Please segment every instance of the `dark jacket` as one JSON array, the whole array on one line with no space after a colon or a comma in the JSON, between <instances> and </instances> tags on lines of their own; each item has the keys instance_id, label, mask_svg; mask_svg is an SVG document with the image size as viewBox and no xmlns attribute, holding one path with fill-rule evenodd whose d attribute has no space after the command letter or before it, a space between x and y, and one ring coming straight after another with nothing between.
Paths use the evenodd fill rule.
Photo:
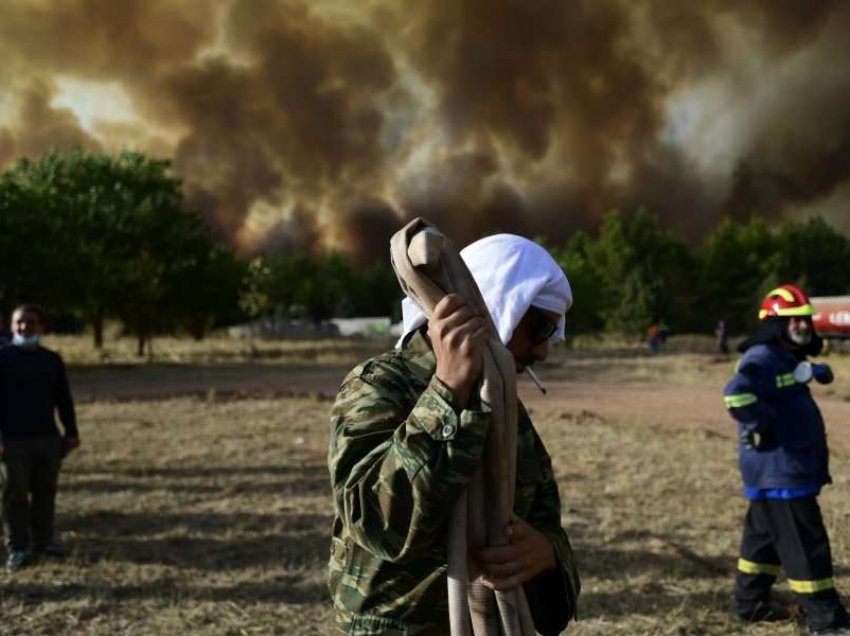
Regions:
<instances>
[{"instance_id":1,"label":"dark jacket","mask_svg":"<svg viewBox=\"0 0 850 636\"><path fill-rule=\"evenodd\" d=\"M765 489L818 487L831 481L828 472L828 453L823 419L807 384L796 382L793 373L795 368L805 358L780 346L777 341L755 342L747 347L734 375L724 389L724 396L729 413L738 422L740 443L740 467L744 483L747 487ZM744 441L746 431L757 431L766 441L758 448L748 448Z\"/></svg>"},{"instance_id":2,"label":"dark jacket","mask_svg":"<svg viewBox=\"0 0 850 636\"><path fill-rule=\"evenodd\" d=\"M22 439L47 436L56 436L60 434L55 421L55 412L58 411L66 437L76 437L78 433L73 403L63 360L57 353L42 347L27 349L12 345L0 349L0 431L3 439Z\"/></svg>"}]
</instances>

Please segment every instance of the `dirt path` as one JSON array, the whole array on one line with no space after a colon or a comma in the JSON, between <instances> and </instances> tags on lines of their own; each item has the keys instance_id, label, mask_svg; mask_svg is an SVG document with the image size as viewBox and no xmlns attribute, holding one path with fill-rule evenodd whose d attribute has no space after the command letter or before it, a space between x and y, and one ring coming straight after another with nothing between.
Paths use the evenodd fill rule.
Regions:
<instances>
[{"instance_id":1,"label":"dirt path","mask_svg":"<svg viewBox=\"0 0 850 636\"><path fill-rule=\"evenodd\" d=\"M263 364L206 366L180 365L150 365L123 367L71 368L71 383L77 401L130 400L196 395L219 398L235 397L312 395L327 399L333 397L350 366L287 366ZM724 408L718 387L674 386L661 383L611 383L568 380L547 380L548 394L543 396L526 378L520 377L520 397L532 411L557 417L591 416L606 419L632 419L660 427L679 430L703 430L711 434L734 437L735 429ZM818 403L826 419L832 448L850 452L850 402L818 394Z\"/></svg>"},{"instance_id":2,"label":"dirt path","mask_svg":"<svg viewBox=\"0 0 850 636\"><path fill-rule=\"evenodd\" d=\"M198 365L158 365L79 367L70 369L69 374L75 399L82 402L117 400L115 401L158 399L191 395L242 396L288 396L311 395L332 398L350 367L314 365L292 366L256 364L206 366Z\"/></svg>"},{"instance_id":3,"label":"dirt path","mask_svg":"<svg viewBox=\"0 0 850 636\"><path fill-rule=\"evenodd\" d=\"M736 436L736 429L724 407L719 387L672 386L660 384L634 383L609 384L568 381L548 382L548 395L542 395L529 385L521 387L521 397L528 406L543 413L558 415L564 414L579 415L583 412L603 418L631 418L666 428L681 430L700 430L727 437ZM831 448L850 452L850 402L816 394L816 399L826 421Z\"/></svg>"}]
</instances>

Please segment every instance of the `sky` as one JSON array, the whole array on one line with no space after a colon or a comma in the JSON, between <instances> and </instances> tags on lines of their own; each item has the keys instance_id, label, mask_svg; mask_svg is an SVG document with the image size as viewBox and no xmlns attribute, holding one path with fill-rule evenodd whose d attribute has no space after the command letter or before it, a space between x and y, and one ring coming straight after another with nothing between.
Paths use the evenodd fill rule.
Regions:
<instances>
[{"instance_id":1,"label":"sky","mask_svg":"<svg viewBox=\"0 0 850 636\"><path fill-rule=\"evenodd\" d=\"M424 215L461 245L489 232L506 231L562 242L578 229L593 230L604 213L615 208L628 212L643 206L658 213L667 227L696 242L725 215L741 221L756 213L773 222L819 214L850 235L850 3L837 1L755 0L633 1L335 0L9 0L0 25L0 167L73 145L107 153L127 148L170 159L186 190L188 204L203 213L218 237L248 254L295 248L344 250L364 261L387 251L389 235L412 216Z\"/></svg>"}]
</instances>

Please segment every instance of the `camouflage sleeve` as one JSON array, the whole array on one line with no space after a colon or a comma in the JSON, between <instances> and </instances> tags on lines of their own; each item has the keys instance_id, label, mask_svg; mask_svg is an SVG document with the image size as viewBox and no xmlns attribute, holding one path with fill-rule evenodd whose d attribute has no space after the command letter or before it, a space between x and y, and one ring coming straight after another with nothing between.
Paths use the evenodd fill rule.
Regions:
<instances>
[{"instance_id":1,"label":"camouflage sleeve","mask_svg":"<svg viewBox=\"0 0 850 636\"><path fill-rule=\"evenodd\" d=\"M346 534L359 544L382 559L399 562L415 557L418 551L433 549L435 542L443 540L444 527L455 501L475 470L489 426L489 413L479 410L458 410L452 405L452 392L434 377L411 407L405 379L398 372L368 365L347 378L340 390L332 411L329 463L336 508Z\"/></svg>"},{"instance_id":2,"label":"camouflage sleeve","mask_svg":"<svg viewBox=\"0 0 850 636\"><path fill-rule=\"evenodd\" d=\"M561 522L561 504L557 484L554 478L550 457L537 433L532 429L535 455L537 456L540 473L532 504L526 521L549 538L554 548L558 562L555 570L540 575L525 585L537 632L545 635L561 633L576 612L576 604L580 589L580 581L572 548Z\"/></svg>"}]
</instances>

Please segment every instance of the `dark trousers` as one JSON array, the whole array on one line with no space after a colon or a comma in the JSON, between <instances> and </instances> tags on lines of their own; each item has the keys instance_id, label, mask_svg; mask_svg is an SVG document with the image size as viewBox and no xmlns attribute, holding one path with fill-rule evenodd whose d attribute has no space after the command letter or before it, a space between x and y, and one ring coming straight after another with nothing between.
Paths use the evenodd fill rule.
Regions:
<instances>
[{"instance_id":1,"label":"dark trousers","mask_svg":"<svg viewBox=\"0 0 850 636\"><path fill-rule=\"evenodd\" d=\"M770 599L770 590L781 568L785 571L790 586L806 613L807 624L811 630L850 625L850 619L834 587L830 545L817 500L814 496L788 500L770 499L751 501L745 520L734 595L736 613L747 616L757 603Z\"/></svg>"},{"instance_id":2,"label":"dark trousers","mask_svg":"<svg viewBox=\"0 0 850 636\"><path fill-rule=\"evenodd\" d=\"M53 540L56 491L62 455L62 439L56 436L34 438L22 440L4 440L3 462L6 472L6 482L3 489L2 508L6 545L9 550L41 549Z\"/></svg>"}]
</instances>

